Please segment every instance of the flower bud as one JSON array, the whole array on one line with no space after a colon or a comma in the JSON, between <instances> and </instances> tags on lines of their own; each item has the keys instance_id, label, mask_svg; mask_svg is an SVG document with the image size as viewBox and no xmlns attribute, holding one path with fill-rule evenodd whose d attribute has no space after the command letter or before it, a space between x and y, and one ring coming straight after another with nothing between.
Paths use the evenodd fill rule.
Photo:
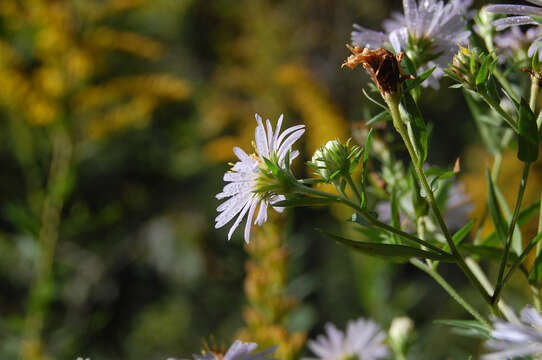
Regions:
<instances>
[{"instance_id":1,"label":"flower bud","mask_svg":"<svg viewBox=\"0 0 542 360\"><path fill-rule=\"evenodd\" d=\"M319 149L315 152L309 165L316 171L316 174L329 183L332 183L338 186L340 177L352 173L359 162L362 153L359 146L350 146L350 140L348 140L346 144L342 144L339 140L331 140L326 143L325 146Z\"/></svg>"},{"instance_id":2,"label":"flower bud","mask_svg":"<svg viewBox=\"0 0 542 360\"><path fill-rule=\"evenodd\" d=\"M414 322L410 318L406 317L395 317L392 321L389 331L389 343L393 350L397 354L406 354L408 347L412 334L414 330Z\"/></svg>"}]
</instances>

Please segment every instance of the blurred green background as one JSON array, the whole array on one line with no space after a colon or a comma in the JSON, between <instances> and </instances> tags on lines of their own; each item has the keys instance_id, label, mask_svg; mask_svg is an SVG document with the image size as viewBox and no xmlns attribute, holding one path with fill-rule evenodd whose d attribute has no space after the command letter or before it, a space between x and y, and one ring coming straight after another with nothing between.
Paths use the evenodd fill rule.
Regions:
<instances>
[{"instance_id":1,"label":"blurred green background","mask_svg":"<svg viewBox=\"0 0 542 360\"><path fill-rule=\"evenodd\" d=\"M162 359L199 353L203 343L228 345L238 336L264 343L280 342L282 355L291 359L307 354L303 341L320 333L328 320L343 328L348 318L373 317L386 328L394 317L408 315L416 321L417 341L411 352L411 359L463 359L480 349L478 341L450 334L450 330L431 321L440 318L469 318L431 279L408 265L395 265L352 254L315 232L315 226L332 228L345 214L314 209L294 209L256 234L253 246L244 248L239 232L228 243L225 229L214 230L217 201L214 196L223 186L222 176L232 158L234 144L249 150L255 126L254 112L274 120L284 112L287 124L304 123L308 128L301 147L306 161L327 139L345 139L377 110L360 93L368 77L339 67L348 54L346 46L354 22L376 30L392 11L401 11L401 1L327 0L274 1L270 0L48 0L0 0L0 248L0 359L73 359L78 355L98 359ZM451 165L456 157L474 153L476 167L487 162L462 97L445 79L439 92L427 89L422 99L422 109L434 126L430 162L440 165ZM474 200L484 197L485 182L481 168L465 178ZM476 297L455 267L441 269L473 302ZM510 285L511 304L522 304L522 291ZM301 160L296 161L297 175L309 176Z\"/></svg>"}]
</instances>

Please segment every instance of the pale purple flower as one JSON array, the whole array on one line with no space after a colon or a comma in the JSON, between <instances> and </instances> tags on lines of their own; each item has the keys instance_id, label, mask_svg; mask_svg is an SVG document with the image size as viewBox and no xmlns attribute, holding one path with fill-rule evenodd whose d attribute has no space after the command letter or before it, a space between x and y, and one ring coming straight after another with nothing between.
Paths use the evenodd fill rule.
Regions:
<instances>
[{"instance_id":1,"label":"pale purple flower","mask_svg":"<svg viewBox=\"0 0 542 360\"><path fill-rule=\"evenodd\" d=\"M519 5L510 5L506 4L500 5L490 5L485 8L486 11L496 13L511 15L511 16L496 20L493 24L496 26L497 30L503 30L511 26L530 25L535 25L539 28L542 25L534 19L533 16L542 17L542 0L526 0L530 3L537 6ZM540 28L538 31L538 37L532 41L532 43L528 50L529 57L532 57L536 51L542 46L542 36L540 36Z\"/></svg>"},{"instance_id":2,"label":"pale purple flower","mask_svg":"<svg viewBox=\"0 0 542 360\"><path fill-rule=\"evenodd\" d=\"M236 340L225 353L209 350L205 350L200 354L193 354L192 356L193 360L276 360L275 358L269 357L276 351L276 346L260 352L254 353L258 346L256 343L247 343ZM178 360L174 358L169 358L166 360Z\"/></svg>"},{"instance_id":3,"label":"pale purple flower","mask_svg":"<svg viewBox=\"0 0 542 360\"><path fill-rule=\"evenodd\" d=\"M264 158L269 159L273 157L277 159L278 165L285 169L289 167L291 163L285 164L286 153L290 152L290 162L299 155L299 151L291 151L292 146L301 136L305 132L304 125L293 126L280 133L283 118L281 114L274 132L269 119L264 127L261 116L255 114L257 125L255 132L255 148L256 154L249 155L237 146L232 150L239 159L224 176L224 181L230 182L224 186L223 191L216 195L217 199L230 198L217 207L219 214L216 218L215 228L219 228L227 224L236 216L237 217L228 234L228 240L243 219L247 216L247 221L245 226L244 239L248 243L250 239L250 233L252 222L258 205L259 209L254 224L261 225L267 220L267 210L270 204L277 212L282 212L284 208L272 206L277 202L286 199L283 195L267 193L263 194L254 192L258 189L258 179L262 173L260 168L264 163Z\"/></svg>"},{"instance_id":4,"label":"pale purple flower","mask_svg":"<svg viewBox=\"0 0 542 360\"><path fill-rule=\"evenodd\" d=\"M487 346L495 352L482 356L482 360L502 360L520 358L531 356L535 359L542 359L542 317L535 308L528 306L521 311L521 318L519 323L508 322L498 319L493 319L493 325L494 329L491 333L492 340L488 341Z\"/></svg>"},{"instance_id":5,"label":"pale purple flower","mask_svg":"<svg viewBox=\"0 0 542 360\"><path fill-rule=\"evenodd\" d=\"M512 26L509 30L494 37L495 46L507 56L512 56L519 51L528 49L542 34L542 30L538 27L531 27L525 31L522 31L519 26ZM539 52L538 55L540 60L542 61L542 52Z\"/></svg>"},{"instance_id":6,"label":"pale purple flower","mask_svg":"<svg viewBox=\"0 0 542 360\"><path fill-rule=\"evenodd\" d=\"M384 21L383 25L385 33L367 29L354 23L356 31L352 31L352 43L363 47L376 48L390 44L396 52L404 51L410 56L415 55L409 53L412 41L424 43L429 45L427 54L415 54L420 58L425 57L429 59L418 65L420 73L432 67L437 66L431 77L421 85L439 88L439 80L444 74L443 70L451 62L459 44L465 45L471 32L465 29L467 23L466 19L468 8L473 0L452 0L447 3L441 0L419 0L419 4L414 0L403 0L404 13L393 13L391 19Z\"/></svg>"},{"instance_id":7,"label":"pale purple flower","mask_svg":"<svg viewBox=\"0 0 542 360\"><path fill-rule=\"evenodd\" d=\"M348 358L354 358L358 360L373 360L383 358L389 355L389 349L383 343L386 338L386 333L373 320L361 318L355 321L349 321L346 329L346 333L338 329L331 323L325 325L327 335L319 335L316 340L309 340L308 345L309 349L317 356L313 358L306 358L303 360L340 360Z\"/></svg>"},{"instance_id":8,"label":"pale purple flower","mask_svg":"<svg viewBox=\"0 0 542 360\"><path fill-rule=\"evenodd\" d=\"M205 352L201 355L193 355L193 360L274 360L274 358L268 357L273 354L276 349L276 347L271 348L257 353L252 353L257 349L258 345L255 343L247 343L236 340L224 354L217 354L211 351Z\"/></svg>"},{"instance_id":9,"label":"pale purple flower","mask_svg":"<svg viewBox=\"0 0 542 360\"><path fill-rule=\"evenodd\" d=\"M467 220L474 207L467 192L463 183L454 183L448 191L445 207L443 214L448 227L453 230L461 228ZM399 199L399 212L400 224L410 230L414 229L413 226L409 221L409 217L404 213L413 214L414 210L409 196L404 196ZM378 219L384 223L391 224L391 203L388 201L379 201L375 207L375 211L378 215Z\"/></svg>"}]
</instances>

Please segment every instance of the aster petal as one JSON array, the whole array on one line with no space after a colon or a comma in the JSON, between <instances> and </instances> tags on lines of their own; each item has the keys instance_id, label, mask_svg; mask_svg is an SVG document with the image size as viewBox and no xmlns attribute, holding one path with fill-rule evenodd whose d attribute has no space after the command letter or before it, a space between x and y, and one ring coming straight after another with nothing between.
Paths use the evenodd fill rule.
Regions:
<instances>
[{"instance_id":1,"label":"aster petal","mask_svg":"<svg viewBox=\"0 0 542 360\"><path fill-rule=\"evenodd\" d=\"M243 219L247 212L251 207L254 202L254 200L251 195L251 197L246 202L242 210L237 218L235 222L230 229L228 235L228 240L230 240L233 233Z\"/></svg>"},{"instance_id":2,"label":"aster petal","mask_svg":"<svg viewBox=\"0 0 542 360\"><path fill-rule=\"evenodd\" d=\"M285 208L284 207L274 206L273 204L278 202L286 200L286 197L283 195L275 195L277 196L272 196L269 200L270 203L275 211L281 213L283 212Z\"/></svg>"},{"instance_id":3,"label":"aster petal","mask_svg":"<svg viewBox=\"0 0 542 360\"><path fill-rule=\"evenodd\" d=\"M291 150L292 145L302 136L305 131L305 129L304 128L295 132L288 137L280 146L277 151L277 156L279 160L279 164L282 162L288 150Z\"/></svg>"},{"instance_id":4,"label":"aster petal","mask_svg":"<svg viewBox=\"0 0 542 360\"><path fill-rule=\"evenodd\" d=\"M245 153L242 149L238 147L234 147L233 150L234 154L242 161L252 161L252 160L249 155Z\"/></svg>"},{"instance_id":5,"label":"aster petal","mask_svg":"<svg viewBox=\"0 0 542 360\"><path fill-rule=\"evenodd\" d=\"M228 360L241 359L255 350L259 346L255 343L244 343L238 340L236 340L230 347L224 356L223 360Z\"/></svg>"},{"instance_id":6,"label":"aster petal","mask_svg":"<svg viewBox=\"0 0 542 360\"><path fill-rule=\"evenodd\" d=\"M489 12L496 13L512 15L542 15L542 8L532 6L522 5L489 5L485 7L485 10Z\"/></svg>"},{"instance_id":7,"label":"aster petal","mask_svg":"<svg viewBox=\"0 0 542 360\"><path fill-rule=\"evenodd\" d=\"M218 199L222 199L226 197L230 197L238 194L244 192L251 192L252 184L249 182L231 182L233 183L226 184L224 187L222 192L216 195L217 200Z\"/></svg>"},{"instance_id":8,"label":"aster petal","mask_svg":"<svg viewBox=\"0 0 542 360\"><path fill-rule=\"evenodd\" d=\"M541 48L542 46L542 37L539 37L533 41L528 50L528 56L530 57L534 56L535 52Z\"/></svg>"},{"instance_id":9,"label":"aster petal","mask_svg":"<svg viewBox=\"0 0 542 360\"><path fill-rule=\"evenodd\" d=\"M269 153L269 148L267 140L266 132L263 124L261 116L255 113L255 117L258 124L255 131L255 137L256 149L260 157L265 158L269 158L270 154Z\"/></svg>"},{"instance_id":10,"label":"aster petal","mask_svg":"<svg viewBox=\"0 0 542 360\"><path fill-rule=\"evenodd\" d=\"M226 181L233 182L252 181L252 177L246 175L248 174L244 172L228 172L224 174L223 180Z\"/></svg>"},{"instance_id":11,"label":"aster petal","mask_svg":"<svg viewBox=\"0 0 542 360\"><path fill-rule=\"evenodd\" d=\"M215 219L216 223L214 228L219 228L223 226L233 219L238 213L242 211L253 195L250 193L241 193L231 198L219 206L221 212Z\"/></svg>"},{"instance_id":12,"label":"aster petal","mask_svg":"<svg viewBox=\"0 0 542 360\"><path fill-rule=\"evenodd\" d=\"M418 17L418 12L417 5L415 0L403 0L403 7L406 21L409 28L415 28Z\"/></svg>"},{"instance_id":13,"label":"aster petal","mask_svg":"<svg viewBox=\"0 0 542 360\"><path fill-rule=\"evenodd\" d=\"M250 236L251 228L255 210L259 202L254 199L251 205L248 213L247 220L245 225L244 238L247 245L250 241Z\"/></svg>"},{"instance_id":14,"label":"aster petal","mask_svg":"<svg viewBox=\"0 0 542 360\"><path fill-rule=\"evenodd\" d=\"M512 16L514 17L510 17L499 19L493 22L493 24L496 28L499 31L507 28L511 26L532 25L538 25L538 23L534 21L531 17L527 16Z\"/></svg>"},{"instance_id":15,"label":"aster petal","mask_svg":"<svg viewBox=\"0 0 542 360\"><path fill-rule=\"evenodd\" d=\"M521 311L521 321L522 321L532 326L541 330L542 332L542 317L539 313L534 307L528 306Z\"/></svg>"},{"instance_id":16,"label":"aster petal","mask_svg":"<svg viewBox=\"0 0 542 360\"><path fill-rule=\"evenodd\" d=\"M268 118L266 121L267 131L267 140L269 152L270 155L272 153L274 149L273 146L273 142L274 136L272 127L271 123Z\"/></svg>"},{"instance_id":17,"label":"aster petal","mask_svg":"<svg viewBox=\"0 0 542 360\"><path fill-rule=\"evenodd\" d=\"M523 357L531 355L537 355L542 354L542 344L533 343L535 344L526 344L519 346L511 346L505 350L490 354L485 355L480 358L483 360L495 360L514 359Z\"/></svg>"},{"instance_id":18,"label":"aster petal","mask_svg":"<svg viewBox=\"0 0 542 360\"><path fill-rule=\"evenodd\" d=\"M357 24L352 25L358 31L352 31L351 35L351 39L352 45L358 45L362 47L375 48L382 47L387 40L387 36L382 32L371 30L363 27Z\"/></svg>"},{"instance_id":19,"label":"aster petal","mask_svg":"<svg viewBox=\"0 0 542 360\"><path fill-rule=\"evenodd\" d=\"M276 142L275 147L278 149L281 145L285 138L287 136L293 132L297 130L301 129L305 127L304 125L295 125L297 126L293 126L287 129L281 134L280 135Z\"/></svg>"},{"instance_id":20,"label":"aster petal","mask_svg":"<svg viewBox=\"0 0 542 360\"><path fill-rule=\"evenodd\" d=\"M542 0L526 0L527 2L540 6L542 6Z\"/></svg>"},{"instance_id":21,"label":"aster petal","mask_svg":"<svg viewBox=\"0 0 542 360\"><path fill-rule=\"evenodd\" d=\"M274 135L273 140L273 149L271 150L275 151L277 146L279 145L278 143L278 139L280 132L283 120L283 114L281 114L278 120Z\"/></svg>"},{"instance_id":22,"label":"aster petal","mask_svg":"<svg viewBox=\"0 0 542 360\"><path fill-rule=\"evenodd\" d=\"M268 201L266 200L262 200L260 203L258 214L254 223L254 224L259 225L261 225L266 222L267 218Z\"/></svg>"}]
</instances>

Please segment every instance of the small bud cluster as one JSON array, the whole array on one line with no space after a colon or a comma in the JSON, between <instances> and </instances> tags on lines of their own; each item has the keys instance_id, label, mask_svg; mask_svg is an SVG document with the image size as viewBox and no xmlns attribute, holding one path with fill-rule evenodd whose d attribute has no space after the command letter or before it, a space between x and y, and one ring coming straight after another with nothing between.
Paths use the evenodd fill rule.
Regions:
<instances>
[{"instance_id":1,"label":"small bud cluster","mask_svg":"<svg viewBox=\"0 0 542 360\"><path fill-rule=\"evenodd\" d=\"M349 176L355 169L361 159L362 151L359 146L350 144L351 140L350 138L344 145L338 140L333 140L329 141L321 148L316 151L312 157L312 161L308 163L315 171L316 175L322 178L325 182L334 184L336 186L340 185L342 176Z\"/></svg>"},{"instance_id":2,"label":"small bud cluster","mask_svg":"<svg viewBox=\"0 0 542 360\"><path fill-rule=\"evenodd\" d=\"M487 82L497 63L497 59L494 59L491 54L486 54L475 49L466 48L460 46L459 51L454 57L451 69L446 70L448 76L455 80L465 88L476 91L481 91L485 90Z\"/></svg>"}]
</instances>

